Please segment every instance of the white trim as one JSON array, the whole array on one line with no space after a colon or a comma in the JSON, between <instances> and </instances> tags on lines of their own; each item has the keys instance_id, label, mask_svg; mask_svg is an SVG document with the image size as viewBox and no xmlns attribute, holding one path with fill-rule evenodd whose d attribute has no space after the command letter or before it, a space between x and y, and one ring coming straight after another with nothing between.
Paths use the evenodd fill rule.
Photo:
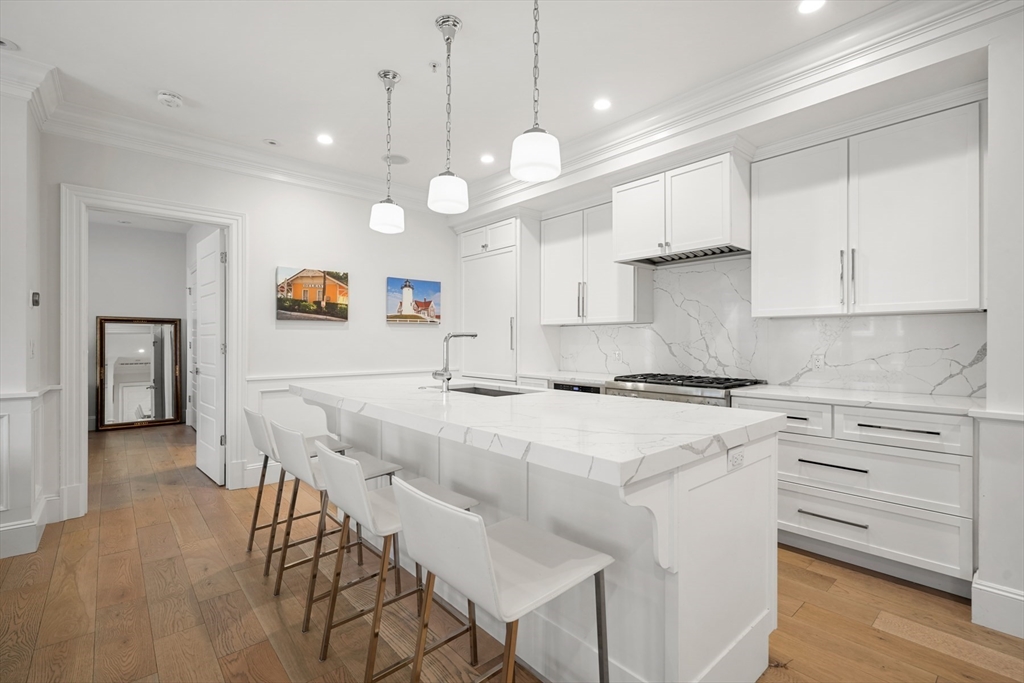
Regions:
<instances>
[{"instance_id":1,"label":"white trim","mask_svg":"<svg viewBox=\"0 0 1024 683\"><path fill-rule=\"evenodd\" d=\"M975 576L972 587L972 622L1020 638L1024 638L1024 591L987 582L979 579Z\"/></svg>"},{"instance_id":2,"label":"white trim","mask_svg":"<svg viewBox=\"0 0 1024 683\"><path fill-rule=\"evenodd\" d=\"M752 161L759 161L863 133L986 99L988 95L988 84L986 79L937 95L839 124L831 127L757 148Z\"/></svg>"},{"instance_id":3,"label":"white trim","mask_svg":"<svg viewBox=\"0 0 1024 683\"><path fill-rule=\"evenodd\" d=\"M968 411L968 416L978 419L984 419L1017 422L1024 422L1024 413L1019 412L1001 411L985 409L972 409Z\"/></svg>"},{"instance_id":4,"label":"white trim","mask_svg":"<svg viewBox=\"0 0 1024 683\"><path fill-rule=\"evenodd\" d=\"M88 210L94 209L140 213L178 221L216 225L225 229L228 255L226 325L228 354L226 383L228 488L237 488L243 485L240 471L233 478L231 463L241 455L242 429L239 410L230 409L244 404L248 345L244 314L247 309L248 295L246 284L247 254L246 215L242 214L105 190L61 184L61 384L66 390L61 392L61 423L60 480L64 491L62 519L84 515L87 510L87 404L89 359L87 351L90 326L88 316Z\"/></svg>"},{"instance_id":5,"label":"white trim","mask_svg":"<svg viewBox=\"0 0 1024 683\"><path fill-rule=\"evenodd\" d=\"M9 509L10 493L10 413L2 413L0 416L0 511L5 511Z\"/></svg>"},{"instance_id":6,"label":"white trim","mask_svg":"<svg viewBox=\"0 0 1024 683\"><path fill-rule=\"evenodd\" d=\"M0 536L3 540L0 544L0 559L35 552L38 548L38 544L46 525L60 520L61 497L57 495L49 495L37 500L31 518L0 525Z\"/></svg>"},{"instance_id":7,"label":"white trim","mask_svg":"<svg viewBox=\"0 0 1024 683\"><path fill-rule=\"evenodd\" d=\"M0 394L0 400L29 399L39 398L51 391L61 390L61 385L48 385L35 390L23 392L6 393Z\"/></svg>"}]
</instances>

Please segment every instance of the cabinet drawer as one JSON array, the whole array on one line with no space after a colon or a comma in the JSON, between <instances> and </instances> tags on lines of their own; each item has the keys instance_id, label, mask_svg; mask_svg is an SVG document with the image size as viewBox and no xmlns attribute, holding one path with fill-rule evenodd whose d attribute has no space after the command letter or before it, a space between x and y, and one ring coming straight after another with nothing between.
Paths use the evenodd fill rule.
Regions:
<instances>
[{"instance_id":1,"label":"cabinet drawer","mask_svg":"<svg viewBox=\"0 0 1024 683\"><path fill-rule=\"evenodd\" d=\"M732 401L732 407L783 413L787 415L787 425L783 432L825 437L831 437L833 433L832 416L832 406L819 404L779 400L741 397L734 397Z\"/></svg>"},{"instance_id":2,"label":"cabinet drawer","mask_svg":"<svg viewBox=\"0 0 1024 683\"><path fill-rule=\"evenodd\" d=\"M778 505L780 529L940 573L969 580L973 574L972 545L972 522L968 519L814 488L780 480Z\"/></svg>"},{"instance_id":3,"label":"cabinet drawer","mask_svg":"<svg viewBox=\"0 0 1024 683\"><path fill-rule=\"evenodd\" d=\"M968 518L973 517L972 488L972 459L968 457L908 449L821 439L794 435L779 438L779 478L787 481Z\"/></svg>"},{"instance_id":4,"label":"cabinet drawer","mask_svg":"<svg viewBox=\"0 0 1024 683\"><path fill-rule=\"evenodd\" d=\"M856 407L835 406L835 435L837 439L935 451L944 453L973 455L973 419L969 417Z\"/></svg>"}]
</instances>

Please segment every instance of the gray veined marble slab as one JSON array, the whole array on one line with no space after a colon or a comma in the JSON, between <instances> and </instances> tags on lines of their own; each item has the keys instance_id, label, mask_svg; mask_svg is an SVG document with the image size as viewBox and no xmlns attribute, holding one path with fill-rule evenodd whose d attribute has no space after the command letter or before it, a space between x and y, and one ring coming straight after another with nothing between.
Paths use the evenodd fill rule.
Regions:
<instances>
[{"instance_id":1,"label":"gray veined marble slab","mask_svg":"<svg viewBox=\"0 0 1024 683\"><path fill-rule=\"evenodd\" d=\"M461 393L441 394L437 381L416 377L321 384L292 384L289 389L307 402L328 410L335 408L480 448L487 451L616 486L634 483L781 431L785 425L785 415L755 411L597 395L542 390L508 397L488 397Z\"/></svg>"},{"instance_id":2,"label":"gray veined marble slab","mask_svg":"<svg viewBox=\"0 0 1024 683\"><path fill-rule=\"evenodd\" d=\"M914 393L843 389L824 387L802 386L758 385L731 390L734 397L743 397L795 401L836 405L879 408L894 410L905 410L953 415L967 415L973 411L984 411L987 401L982 398L922 394Z\"/></svg>"}]
</instances>

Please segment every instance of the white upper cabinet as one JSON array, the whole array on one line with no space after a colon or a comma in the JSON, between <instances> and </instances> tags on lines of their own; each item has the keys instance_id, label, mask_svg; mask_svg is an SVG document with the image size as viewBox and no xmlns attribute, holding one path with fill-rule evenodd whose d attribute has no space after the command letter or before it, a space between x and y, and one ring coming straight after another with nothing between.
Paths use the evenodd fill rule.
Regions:
<instances>
[{"instance_id":1,"label":"white upper cabinet","mask_svg":"<svg viewBox=\"0 0 1024 683\"><path fill-rule=\"evenodd\" d=\"M543 221L541 231L541 323L547 325L651 322L651 270L616 263L613 259L612 204L606 204Z\"/></svg>"},{"instance_id":2,"label":"white upper cabinet","mask_svg":"<svg viewBox=\"0 0 1024 683\"><path fill-rule=\"evenodd\" d=\"M981 307L979 105L974 103L753 164L752 309L754 317L835 315L976 310Z\"/></svg>"},{"instance_id":3,"label":"white upper cabinet","mask_svg":"<svg viewBox=\"0 0 1024 683\"><path fill-rule=\"evenodd\" d=\"M752 311L754 316L781 316L842 314L846 312L845 272L847 257L847 143L845 139L752 164L753 231L752 242Z\"/></svg>"},{"instance_id":4,"label":"white upper cabinet","mask_svg":"<svg viewBox=\"0 0 1024 683\"><path fill-rule=\"evenodd\" d=\"M582 322L583 316L582 306L584 275L584 221L583 212L575 212L542 221L541 238L542 261L541 268L541 308L542 324L577 324Z\"/></svg>"},{"instance_id":5,"label":"white upper cabinet","mask_svg":"<svg viewBox=\"0 0 1024 683\"><path fill-rule=\"evenodd\" d=\"M465 257L480 253L501 249L515 245L516 241L516 219L512 218L495 224L462 233L460 237L461 256Z\"/></svg>"},{"instance_id":6,"label":"white upper cabinet","mask_svg":"<svg viewBox=\"0 0 1024 683\"><path fill-rule=\"evenodd\" d=\"M965 310L980 308L980 258L979 105L975 103L894 125L850 138L849 230L851 255L850 287L851 313L870 313Z\"/></svg>"},{"instance_id":7,"label":"white upper cabinet","mask_svg":"<svg viewBox=\"0 0 1024 683\"><path fill-rule=\"evenodd\" d=\"M615 261L627 261L665 254L666 226L665 201L665 174L660 174L613 188L613 255Z\"/></svg>"},{"instance_id":8,"label":"white upper cabinet","mask_svg":"<svg viewBox=\"0 0 1024 683\"><path fill-rule=\"evenodd\" d=\"M613 188L613 257L614 261L674 260L661 258L671 255L720 248L727 252L750 249L750 201L749 188L750 164L743 158L730 152L664 173Z\"/></svg>"},{"instance_id":9,"label":"white upper cabinet","mask_svg":"<svg viewBox=\"0 0 1024 683\"><path fill-rule=\"evenodd\" d=\"M665 173L666 205L666 253L677 253L728 245L749 250L750 227L749 164L728 153Z\"/></svg>"}]
</instances>

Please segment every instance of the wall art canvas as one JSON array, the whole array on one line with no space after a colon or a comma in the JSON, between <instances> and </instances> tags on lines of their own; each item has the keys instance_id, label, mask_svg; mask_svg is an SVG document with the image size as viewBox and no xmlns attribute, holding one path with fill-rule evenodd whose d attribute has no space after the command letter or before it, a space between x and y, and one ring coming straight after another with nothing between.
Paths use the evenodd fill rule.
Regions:
<instances>
[{"instance_id":1,"label":"wall art canvas","mask_svg":"<svg viewBox=\"0 0 1024 683\"><path fill-rule=\"evenodd\" d=\"M441 282L422 280L388 277L387 282L387 321L398 323L427 324L441 324Z\"/></svg>"},{"instance_id":2,"label":"wall art canvas","mask_svg":"<svg viewBox=\"0 0 1024 683\"><path fill-rule=\"evenodd\" d=\"M276 280L277 286L277 320L312 320L342 322L348 321L349 281L348 272L302 268L278 267Z\"/></svg>"}]
</instances>

